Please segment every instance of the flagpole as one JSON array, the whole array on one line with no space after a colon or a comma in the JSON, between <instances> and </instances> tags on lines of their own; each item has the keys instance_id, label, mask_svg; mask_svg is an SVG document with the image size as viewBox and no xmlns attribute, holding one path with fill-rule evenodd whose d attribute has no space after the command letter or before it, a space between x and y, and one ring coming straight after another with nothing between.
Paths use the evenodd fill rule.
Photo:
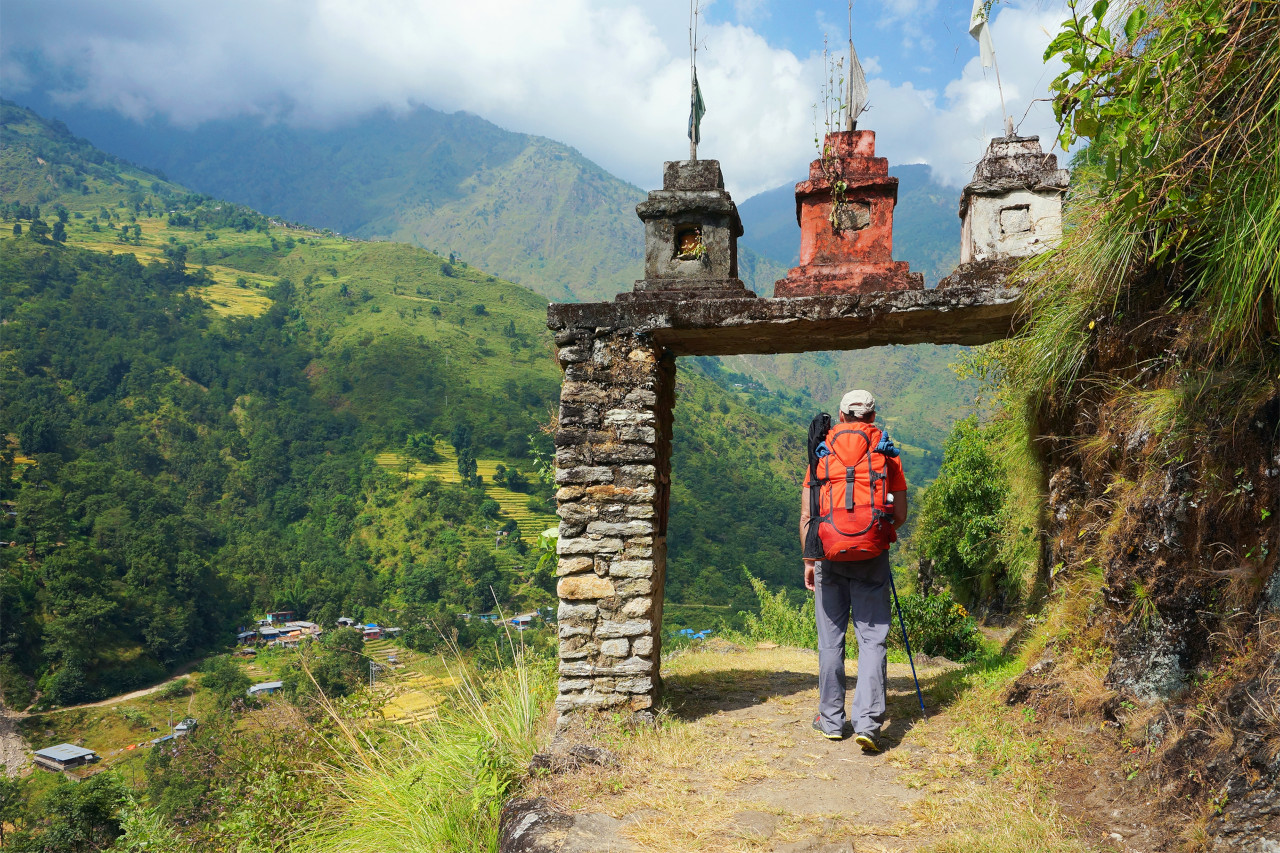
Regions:
<instances>
[{"instance_id":1,"label":"flagpole","mask_svg":"<svg viewBox=\"0 0 1280 853\"><path fill-rule=\"evenodd\" d=\"M691 105L695 103L697 96L696 59L697 47L696 40L698 11L697 7L699 0L691 0L690 39L691 61ZM690 139L690 161L697 161L697 129L696 124L691 128Z\"/></svg>"},{"instance_id":2,"label":"flagpole","mask_svg":"<svg viewBox=\"0 0 1280 853\"><path fill-rule=\"evenodd\" d=\"M850 64L846 74L847 79L846 96L846 131L850 132L856 129L856 119L853 114L853 89L854 85L853 76L853 61L852 20L852 0L848 4L848 37Z\"/></svg>"},{"instance_id":3,"label":"flagpole","mask_svg":"<svg viewBox=\"0 0 1280 853\"><path fill-rule=\"evenodd\" d=\"M990 32L990 10L991 0L975 0L970 19L969 33L979 44L982 67L987 67L987 54L990 53L991 67L994 68L1004 124L1005 137L1012 137L1014 133L1013 123L1006 107L995 48Z\"/></svg>"},{"instance_id":4,"label":"flagpole","mask_svg":"<svg viewBox=\"0 0 1280 853\"><path fill-rule=\"evenodd\" d=\"M998 59L993 47L992 54L992 63L995 73L1005 127L1005 136L1008 138L1014 136L1014 130L1012 120L1008 113L1005 103L998 65Z\"/></svg>"}]
</instances>

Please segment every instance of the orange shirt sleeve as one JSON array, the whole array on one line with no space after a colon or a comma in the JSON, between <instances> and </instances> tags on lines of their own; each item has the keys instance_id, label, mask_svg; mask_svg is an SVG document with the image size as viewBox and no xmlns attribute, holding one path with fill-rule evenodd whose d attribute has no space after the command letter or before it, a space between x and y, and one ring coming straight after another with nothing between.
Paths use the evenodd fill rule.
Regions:
<instances>
[{"instance_id":1,"label":"orange shirt sleeve","mask_svg":"<svg viewBox=\"0 0 1280 853\"><path fill-rule=\"evenodd\" d=\"M903 469L899 458L888 458L886 467L888 478L887 485L890 492L906 491L907 487L907 483Z\"/></svg>"}]
</instances>

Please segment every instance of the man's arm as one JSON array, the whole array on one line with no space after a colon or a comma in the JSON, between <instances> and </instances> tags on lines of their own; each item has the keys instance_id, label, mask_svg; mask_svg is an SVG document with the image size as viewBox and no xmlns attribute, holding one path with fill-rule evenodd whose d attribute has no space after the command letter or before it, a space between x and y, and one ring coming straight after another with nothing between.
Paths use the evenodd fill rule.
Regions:
<instances>
[{"instance_id":1,"label":"man's arm","mask_svg":"<svg viewBox=\"0 0 1280 853\"><path fill-rule=\"evenodd\" d=\"M802 553L803 555L810 518L810 488L806 485L801 490L800 536ZM815 573L816 561L805 558L803 562L804 568L804 580L806 588L810 590L815 590Z\"/></svg>"},{"instance_id":2,"label":"man's arm","mask_svg":"<svg viewBox=\"0 0 1280 853\"><path fill-rule=\"evenodd\" d=\"M908 507L907 490L891 492L893 509L893 523L895 528L901 527L907 519L908 511Z\"/></svg>"}]
</instances>

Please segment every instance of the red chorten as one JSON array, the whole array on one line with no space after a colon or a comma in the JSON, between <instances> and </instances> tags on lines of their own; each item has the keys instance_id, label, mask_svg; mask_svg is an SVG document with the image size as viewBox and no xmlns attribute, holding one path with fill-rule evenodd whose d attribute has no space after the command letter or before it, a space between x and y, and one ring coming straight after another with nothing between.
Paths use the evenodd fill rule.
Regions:
<instances>
[{"instance_id":1,"label":"red chorten","mask_svg":"<svg viewBox=\"0 0 1280 853\"><path fill-rule=\"evenodd\" d=\"M796 184L797 219L801 228L800 264L774 285L776 298L897 290L924 289L923 274L909 272L909 263L892 261L892 218L897 199L898 179L888 175L888 159L875 157L875 133L869 129L828 133L824 142L824 157L811 163L809 180ZM842 181L846 184L832 224L833 181Z\"/></svg>"}]
</instances>

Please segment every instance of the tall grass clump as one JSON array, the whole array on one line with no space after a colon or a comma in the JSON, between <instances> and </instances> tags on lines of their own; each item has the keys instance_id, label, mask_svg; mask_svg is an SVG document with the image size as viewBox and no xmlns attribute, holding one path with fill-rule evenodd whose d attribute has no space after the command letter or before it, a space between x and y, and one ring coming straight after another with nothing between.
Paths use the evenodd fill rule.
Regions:
<instances>
[{"instance_id":1,"label":"tall grass clump","mask_svg":"<svg viewBox=\"0 0 1280 853\"><path fill-rule=\"evenodd\" d=\"M450 671L459 687L433 718L396 729L363 728L331 712L340 734L332 745L334 758L319 768L331 793L323 811L295 848L302 853L378 853L395 850L423 853L496 850L499 810L504 799L512 793L536 749L552 695L553 673L550 667L526 657L522 649L513 650L513 662L498 669L481 671L464 662L455 648Z\"/></svg>"},{"instance_id":2,"label":"tall grass clump","mask_svg":"<svg viewBox=\"0 0 1280 853\"><path fill-rule=\"evenodd\" d=\"M1046 61L1058 57L1067 68L1051 85L1064 148L1085 141L1089 147L1077 158L1062 245L1025 265L1031 317L1019 346L1007 349L1010 385L1023 390L1037 407L1064 403L1079 382L1108 373L1108 330L1125 327L1125 315L1175 317L1177 322L1124 331L1130 351L1148 343L1153 357L1138 385L1160 384L1152 374L1175 359L1194 360L1202 370L1236 372L1243 366L1258 384L1274 383L1280 346L1280 5L1276 0L1196 0L1086 4L1070 0L1070 17L1046 50ZM1235 393L1212 382L1199 384L1188 402L1194 406ZM1182 386L1182 377L1169 375L1164 386Z\"/></svg>"}]
</instances>

